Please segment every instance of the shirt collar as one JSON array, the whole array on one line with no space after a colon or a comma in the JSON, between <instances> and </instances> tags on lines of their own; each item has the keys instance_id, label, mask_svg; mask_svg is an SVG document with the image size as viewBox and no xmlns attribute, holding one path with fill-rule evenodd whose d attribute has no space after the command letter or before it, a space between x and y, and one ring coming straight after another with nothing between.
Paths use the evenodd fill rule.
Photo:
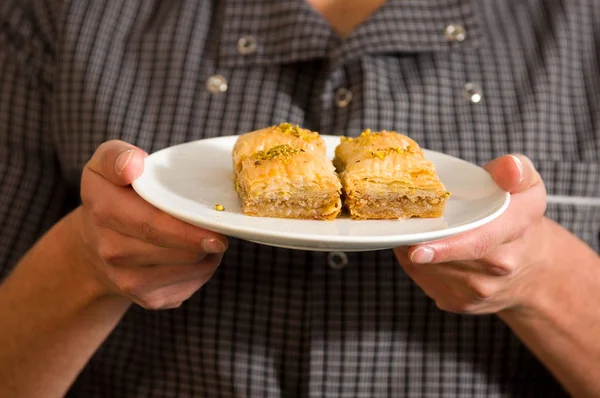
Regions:
<instances>
[{"instance_id":1,"label":"shirt collar","mask_svg":"<svg viewBox=\"0 0 600 398\"><path fill-rule=\"evenodd\" d=\"M336 43L336 37L324 19L303 0L224 0L225 5L224 9L222 29L219 42L219 66L229 67L246 66L275 63L289 63L326 57ZM256 39L256 51L250 54L243 55L237 50L238 40L249 37Z\"/></svg>"},{"instance_id":2,"label":"shirt collar","mask_svg":"<svg viewBox=\"0 0 600 398\"><path fill-rule=\"evenodd\" d=\"M470 0L389 0L345 39L340 39L332 30L326 21L304 0L224 0L223 19L219 42L218 65L224 67L250 66L305 61L314 59L329 58L334 64L343 63L350 59L366 54L435 52L475 48L481 43L482 35ZM466 32L465 40L459 43L446 39L445 28L451 24L461 25ZM238 40L249 37L256 39L256 51L243 55L237 50Z\"/></svg>"},{"instance_id":3,"label":"shirt collar","mask_svg":"<svg viewBox=\"0 0 600 398\"><path fill-rule=\"evenodd\" d=\"M441 52L462 49L470 49L478 47L481 41L481 32L470 1L460 0L392 0L387 2L368 19L355 30L347 39L342 41L334 50L332 57L340 62L344 62L350 58L366 54ZM446 39L445 30L448 25L459 25L466 31L465 41L459 42Z\"/></svg>"}]
</instances>

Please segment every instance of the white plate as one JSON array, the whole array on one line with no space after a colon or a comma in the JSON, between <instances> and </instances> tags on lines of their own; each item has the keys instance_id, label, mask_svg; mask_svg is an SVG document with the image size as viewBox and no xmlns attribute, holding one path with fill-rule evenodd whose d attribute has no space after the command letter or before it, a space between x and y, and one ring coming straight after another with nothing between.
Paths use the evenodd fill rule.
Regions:
<instances>
[{"instance_id":1,"label":"white plate","mask_svg":"<svg viewBox=\"0 0 600 398\"><path fill-rule=\"evenodd\" d=\"M452 195L447 204L444 216L436 219L381 220L352 220L344 216L332 221L281 219L245 216L242 212L233 183L231 152L237 136L230 136L195 141L167 148L146 157L144 173L132 184L135 191L149 203L179 219L195 225L231 236L267 245L307 250L330 251L360 251L384 249L434 240L476 228L498 217L508 207L510 196L496 185L487 172L480 167L450 156L431 151L425 151L426 156L436 164L440 178ZM324 136L330 157L339 142L339 137ZM223 204L225 211L215 211L215 204Z\"/></svg>"}]
</instances>

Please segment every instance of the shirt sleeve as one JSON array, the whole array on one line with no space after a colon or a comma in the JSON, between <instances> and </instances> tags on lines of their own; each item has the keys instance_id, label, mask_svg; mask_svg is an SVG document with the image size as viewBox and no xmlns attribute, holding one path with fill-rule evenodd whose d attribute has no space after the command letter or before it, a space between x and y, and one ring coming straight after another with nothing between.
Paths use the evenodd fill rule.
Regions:
<instances>
[{"instance_id":1,"label":"shirt sleeve","mask_svg":"<svg viewBox=\"0 0 600 398\"><path fill-rule=\"evenodd\" d=\"M53 24L50 0L5 0L0 3L0 281L4 278L19 260L41 235L61 217L67 192L67 186L61 175L53 140L51 110L53 51L53 43L56 30Z\"/></svg>"}]
</instances>

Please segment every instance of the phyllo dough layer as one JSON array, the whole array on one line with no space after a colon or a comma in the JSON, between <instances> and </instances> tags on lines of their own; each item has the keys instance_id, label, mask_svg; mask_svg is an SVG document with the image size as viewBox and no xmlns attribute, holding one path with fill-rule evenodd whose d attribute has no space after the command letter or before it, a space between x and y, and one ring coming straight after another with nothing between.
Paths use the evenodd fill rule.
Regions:
<instances>
[{"instance_id":1,"label":"phyllo dough layer","mask_svg":"<svg viewBox=\"0 0 600 398\"><path fill-rule=\"evenodd\" d=\"M353 219L387 219L417 217L437 217L442 216L449 194L438 177L434 164L425 158L423 152L416 142L408 137L397 133L387 131L375 133L365 130L358 138L343 137L335 152L334 164L340 176L344 194L344 204Z\"/></svg>"},{"instance_id":2,"label":"phyllo dough layer","mask_svg":"<svg viewBox=\"0 0 600 398\"><path fill-rule=\"evenodd\" d=\"M248 133L253 137L261 137L254 140L240 136L243 143L244 155L238 157L239 161L235 186L241 200L243 212L248 215L270 217L310 219L333 219L338 216L341 210L341 184L331 161L325 157L321 137L306 140L301 138L302 146L295 146L286 143L272 146L266 133ZM255 150L248 145L254 141L258 148L271 147L267 150ZM283 136L279 132L271 130L275 142Z\"/></svg>"},{"instance_id":3,"label":"phyllo dough layer","mask_svg":"<svg viewBox=\"0 0 600 398\"><path fill-rule=\"evenodd\" d=\"M237 140L233 149L233 163L236 173L240 171L241 163L244 159L259 151L267 151L276 146L285 144L305 150L325 155L325 144L323 139L318 133L292 125L289 123L283 123L278 126L273 126L241 135Z\"/></svg>"}]
</instances>

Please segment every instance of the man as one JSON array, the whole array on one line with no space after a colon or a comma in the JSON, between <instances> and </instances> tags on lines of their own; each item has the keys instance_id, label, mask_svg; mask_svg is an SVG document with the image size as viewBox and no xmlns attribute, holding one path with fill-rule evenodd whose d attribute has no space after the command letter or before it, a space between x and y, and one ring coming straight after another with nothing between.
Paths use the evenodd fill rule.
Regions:
<instances>
[{"instance_id":1,"label":"man","mask_svg":"<svg viewBox=\"0 0 600 398\"><path fill-rule=\"evenodd\" d=\"M354 397L441 396L598 396L600 392L599 293L600 186L599 69L600 5L592 1L553 3L541 1L309 1L94 1L8 0L1 5L0 128L1 145L0 258L4 280L0 288L0 396L161 397L165 396ZM497 183L512 194L510 208L496 221L469 233L438 242L387 251L359 253L319 253L277 249L225 237L184 224L149 206L128 185L142 172L145 153L190 140L245 132L286 121L327 134L357 134L364 128L401 131L423 145L485 166Z\"/></svg>"}]
</instances>

